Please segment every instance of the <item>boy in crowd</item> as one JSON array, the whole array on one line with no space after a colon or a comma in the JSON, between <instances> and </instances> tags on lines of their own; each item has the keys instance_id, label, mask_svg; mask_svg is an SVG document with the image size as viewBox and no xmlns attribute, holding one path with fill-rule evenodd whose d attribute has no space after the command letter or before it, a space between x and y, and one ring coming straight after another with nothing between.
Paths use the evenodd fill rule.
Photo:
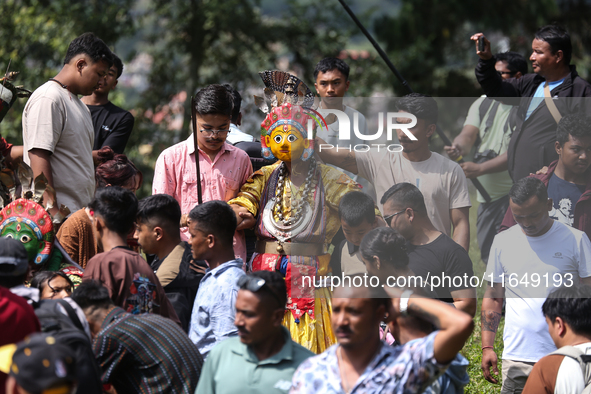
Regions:
<instances>
[{"instance_id":1,"label":"boy in crowd","mask_svg":"<svg viewBox=\"0 0 591 394\"><path fill-rule=\"evenodd\" d=\"M226 142L232 120L233 98L229 91L222 85L211 85L196 92L192 114L193 123L197 129L192 131L197 134L198 148L198 157L200 169L203 201L221 200L226 201L236 197L241 187L252 174L252 165L246 152ZM163 151L156 162L153 184L153 194L163 193L173 196L179 203L184 217L198 204L194 138L193 133L188 139ZM244 235L242 231L235 234L234 247L237 257L246 259L246 249ZM181 238L186 241L189 237L188 228L182 228Z\"/></svg>"},{"instance_id":2,"label":"boy in crowd","mask_svg":"<svg viewBox=\"0 0 591 394\"><path fill-rule=\"evenodd\" d=\"M181 210L177 201L171 196L164 194L158 194L144 198L140 201L138 210L135 237L145 252L156 256L151 265L174 308L180 320L184 330L188 331L190 317L198 287L207 267L204 261L193 262L191 247L187 242L180 240L180 228Z\"/></svg>"},{"instance_id":3,"label":"boy in crowd","mask_svg":"<svg viewBox=\"0 0 591 394\"><path fill-rule=\"evenodd\" d=\"M82 102L86 104L91 113L94 129L95 136L93 148L93 156L96 160L98 157L97 153L103 146L109 146L115 153L119 154L123 153L134 126L134 118L131 113L113 104L109 99L109 93L114 90L123 71L123 64L121 60L117 55L113 54L113 64L109 69L105 81L101 81L98 88L90 95L82 98Z\"/></svg>"},{"instance_id":4,"label":"boy in crowd","mask_svg":"<svg viewBox=\"0 0 591 394\"><path fill-rule=\"evenodd\" d=\"M127 246L127 236L131 231L135 223L138 206L137 198L133 192L116 186L98 189L89 207L98 244L104 251L90 259L85 270L83 280L96 279L105 285L114 304L133 314L149 313L153 312L169 318L178 323L179 320L158 279L149 265L142 257Z\"/></svg>"},{"instance_id":5,"label":"boy in crowd","mask_svg":"<svg viewBox=\"0 0 591 394\"><path fill-rule=\"evenodd\" d=\"M579 113L564 116L558 124L556 135L555 148L559 158L550 164L545 174L541 173L535 176L547 186L548 197L552 199L553 205L549 216L555 220L585 232L587 236L591 236L591 172L589 168L591 164L591 117ZM501 232L516 224L509 207L501 226Z\"/></svg>"},{"instance_id":6,"label":"boy in crowd","mask_svg":"<svg viewBox=\"0 0 591 394\"><path fill-rule=\"evenodd\" d=\"M375 212L375 205L373 199L368 195L359 191L354 191L344 195L339 204L339 215L342 228L345 238L335 249L331 257L330 265L332 269L332 275L341 277L344 273L345 276L363 275L367 271L359 253L359 246L364 236L371 230L379 226Z\"/></svg>"},{"instance_id":7,"label":"boy in crowd","mask_svg":"<svg viewBox=\"0 0 591 394\"><path fill-rule=\"evenodd\" d=\"M589 312L591 305L591 287L584 285L575 286L558 288L549 295L542 307L550 335L558 350L540 359L534 366L528 378L523 394L556 393L569 394L582 393L586 383L578 358L591 353L591 316ZM586 356L587 360L591 356ZM585 365L590 361L585 361Z\"/></svg>"},{"instance_id":8,"label":"boy in crowd","mask_svg":"<svg viewBox=\"0 0 591 394\"><path fill-rule=\"evenodd\" d=\"M209 201L194 207L189 214L188 224L191 237L189 243L192 249L194 259L207 261L209 267L201 281L194 304L191 320L189 336L205 359L212 348L218 343L229 337L237 335L237 330L234 324L236 309L235 304L238 291L238 279L245 275L243 268L243 261L239 258L235 258L232 241L237 225L237 220L234 211L225 201Z\"/></svg>"}]
</instances>

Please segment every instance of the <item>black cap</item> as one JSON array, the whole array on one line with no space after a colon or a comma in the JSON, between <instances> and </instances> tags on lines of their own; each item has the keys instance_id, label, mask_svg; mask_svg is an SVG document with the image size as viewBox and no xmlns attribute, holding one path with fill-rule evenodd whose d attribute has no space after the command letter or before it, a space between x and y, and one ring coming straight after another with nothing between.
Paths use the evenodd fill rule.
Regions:
<instances>
[{"instance_id":1,"label":"black cap","mask_svg":"<svg viewBox=\"0 0 591 394\"><path fill-rule=\"evenodd\" d=\"M52 389L52 393L70 393L77 380L75 369L74 351L64 344L58 343L55 337L45 334L33 334L18 344L12 356L12 363L9 374L14 377L18 385L31 394L42 394L45 390Z\"/></svg>"},{"instance_id":2,"label":"black cap","mask_svg":"<svg viewBox=\"0 0 591 394\"><path fill-rule=\"evenodd\" d=\"M0 276L18 276L26 273L28 266L28 257L26 249L21 242L12 238L0 237Z\"/></svg>"}]
</instances>

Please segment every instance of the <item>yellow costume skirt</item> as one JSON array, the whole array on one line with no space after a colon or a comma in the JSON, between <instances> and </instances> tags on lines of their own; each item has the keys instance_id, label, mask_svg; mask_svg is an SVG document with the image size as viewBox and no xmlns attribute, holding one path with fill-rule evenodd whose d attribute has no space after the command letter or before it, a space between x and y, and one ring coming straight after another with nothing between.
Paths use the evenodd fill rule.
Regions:
<instances>
[{"instance_id":1,"label":"yellow costume skirt","mask_svg":"<svg viewBox=\"0 0 591 394\"><path fill-rule=\"evenodd\" d=\"M317 354L321 353L331 346L336 343L336 338L332 329L331 322L331 316L332 306L330 290L326 287L315 290L316 297L315 299L314 312L315 318L313 319L307 312L300 317L299 323L296 323L291 310L286 310L282 324L290 331L293 340L304 347Z\"/></svg>"}]
</instances>

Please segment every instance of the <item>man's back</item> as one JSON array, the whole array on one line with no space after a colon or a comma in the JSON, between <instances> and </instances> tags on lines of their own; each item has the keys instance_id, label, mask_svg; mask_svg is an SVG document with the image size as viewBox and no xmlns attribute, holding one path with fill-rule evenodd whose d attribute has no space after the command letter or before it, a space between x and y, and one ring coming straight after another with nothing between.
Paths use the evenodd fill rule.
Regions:
<instances>
[{"instance_id":1,"label":"man's back","mask_svg":"<svg viewBox=\"0 0 591 394\"><path fill-rule=\"evenodd\" d=\"M111 101L103 105L88 105L92 118L95 136L93 150L98 150L105 146L109 146L116 153L121 154L123 153L134 126L134 118L129 111L123 109L115 105Z\"/></svg>"},{"instance_id":2,"label":"man's back","mask_svg":"<svg viewBox=\"0 0 591 394\"><path fill-rule=\"evenodd\" d=\"M84 279L95 279L100 281L108 288L111 298L115 304L134 314L149 313L153 312L172 319L178 322L178 318L156 276L150 266L139 254L125 247L117 247L107 252L101 253L90 259L84 273Z\"/></svg>"},{"instance_id":3,"label":"man's back","mask_svg":"<svg viewBox=\"0 0 591 394\"><path fill-rule=\"evenodd\" d=\"M29 166L31 163L28 152L32 149L41 149L52 153L50 160L53 174L53 185L57 193L58 204L64 204L73 212L86 206L92 198L95 186L94 167L92 156L92 148L94 141L94 135L91 116L87 107L76 95L71 93L55 82L49 81L37 89L29 99L23 112L23 128L24 160Z\"/></svg>"},{"instance_id":4,"label":"man's back","mask_svg":"<svg viewBox=\"0 0 591 394\"><path fill-rule=\"evenodd\" d=\"M203 360L196 347L179 327L172 321L155 314L133 315L127 314L120 308L116 308L106 316L102 331L93 344L93 348L102 372L103 383L111 382L119 393L145 393L149 392L168 393L193 393L197 385L203 364Z\"/></svg>"},{"instance_id":5,"label":"man's back","mask_svg":"<svg viewBox=\"0 0 591 394\"><path fill-rule=\"evenodd\" d=\"M552 394L556 393L565 394L578 394L582 392L585 387L585 383L582 370L579 363L574 359L568 356L558 355L548 355L539 360L534 366L524 389L523 394L537 394L541 393ZM585 354L591 354L591 342L587 342L573 346L580 350Z\"/></svg>"}]
</instances>

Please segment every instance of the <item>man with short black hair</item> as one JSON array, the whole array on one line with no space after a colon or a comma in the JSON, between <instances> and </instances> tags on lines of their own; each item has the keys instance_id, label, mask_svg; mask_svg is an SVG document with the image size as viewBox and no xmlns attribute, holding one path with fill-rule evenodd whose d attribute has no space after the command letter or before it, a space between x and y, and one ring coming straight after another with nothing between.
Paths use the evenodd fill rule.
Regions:
<instances>
[{"instance_id":1,"label":"man with short black hair","mask_svg":"<svg viewBox=\"0 0 591 394\"><path fill-rule=\"evenodd\" d=\"M135 236L139 244L145 252L156 256L150 264L174 308L181 322L183 329L188 332L191 313L199 285L207 267L204 261L193 262L191 247L188 243L180 240L180 227L181 211L178 202L171 196L164 194L157 194L145 198L139 201Z\"/></svg>"},{"instance_id":2,"label":"man with short black hair","mask_svg":"<svg viewBox=\"0 0 591 394\"><path fill-rule=\"evenodd\" d=\"M391 186L401 182L409 182L418 187L424 195L429 218L437 230L451 237L453 225L453 240L468 251L470 242L469 214L470 201L466 178L460 166L452 161L429 150L429 138L435 133L438 114L438 104L431 96L415 93L400 98L396 104L398 112L407 112L417 117L417 125L409 130L418 140L411 140L401 129L397 129L397 136L403 149L402 153L385 150L378 152L372 149L366 152L359 152L331 149L322 149L319 153L321 159L367 179L374 185L378 197L383 195ZM411 119L406 116L395 119L398 124L410 123ZM377 205L382 209L382 202ZM318 139L320 144L325 143Z\"/></svg>"},{"instance_id":3,"label":"man with short black hair","mask_svg":"<svg viewBox=\"0 0 591 394\"><path fill-rule=\"evenodd\" d=\"M223 393L241 392L245 394L266 393L287 393L290 388L293 374L301 362L315 354L292 341L289 331L282 324L287 298L286 282L278 271L258 271L241 277L238 282L239 289L236 301L236 315L234 323L238 330L238 338L230 338L214 348L205 363L196 394ZM232 379L227 378L231 375Z\"/></svg>"},{"instance_id":4,"label":"man with short black hair","mask_svg":"<svg viewBox=\"0 0 591 394\"><path fill-rule=\"evenodd\" d=\"M516 182L509 192L511 211L518 225L500 233L495 237L484 278L489 282L482 301L481 332L483 353L481 366L485 379L492 383L497 383L497 379L490 374L490 366L498 376L497 356L494 350L494 341L502 313L503 302L506 298L504 331L503 336L504 348L502 358L503 393L521 392L534 364L541 358L556 349L547 329L541 307L551 288L564 284L568 286L576 285L579 281L591 285L591 243L585 233L550 218L549 213L552 207L552 200L548 199L547 189L540 179L526 177Z\"/></svg>"},{"instance_id":5,"label":"man with short black hair","mask_svg":"<svg viewBox=\"0 0 591 394\"><path fill-rule=\"evenodd\" d=\"M333 109L343 111L350 122L350 131L351 139L346 141L339 140L339 120L334 114L330 113L324 117L327 123L327 128L323 127L317 128L316 135L327 143L336 146L348 148L357 145L366 143L356 135L353 128L355 116L358 120L358 132L363 135L367 135L367 125L365 116L363 114L349 106L343 104L343 98L348 90L350 85L349 75L350 71L349 65L341 59L329 57L323 59L317 63L314 72L314 85L318 94L321 98L321 102L318 110L322 112L323 109L328 110ZM345 173L352 179L362 185L362 191L370 196L375 200L377 194L369 181L354 174L346 171Z\"/></svg>"},{"instance_id":6,"label":"man with short black hair","mask_svg":"<svg viewBox=\"0 0 591 394\"><path fill-rule=\"evenodd\" d=\"M375 204L371 197L364 193L359 191L354 191L344 195L339 202L339 215L342 229L345 239L336 247L331 256L330 264L333 276L352 276L366 273L367 271L359 253L359 246L363 238L369 231L378 226L378 221L375 212Z\"/></svg>"},{"instance_id":7,"label":"man with short black hair","mask_svg":"<svg viewBox=\"0 0 591 394\"><path fill-rule=\"evenodd\" d=\"M499 230L502 221L509 204L508 192L513 182L506 168L507 158L506 153L512 131L510 119L516 107L482 96L471 105L461 132L454 140L452 146L444 147L448 155L452 160L458 160L462 155L467 155L478 141L473 162L465 162L460 164L467 178L477 178L490 197L490 201L486 201L478 190L477 199L479 203L477 219L477 237L482 259L486 265L494 237ZM495 55L496 60L495 69L505 79L514 78L518 79L527 73L527 63L523 56L514 52L503 52Z\"/></svg>"},{"instance_id":8,"label":"man with short black hair","mask_svg":"<svg viewBox=\"0 0 591 394\"><path fill-rule=\"evenodd\" d=\"M292 394L359 392L370 394L377 393L420 393L442 374L461 349L472 332L473 322L470 316L446 304L427 298L412 296L412 291L388 287L351 287L343 286L335 289L333 293L331 322L339 343L320 354L304 361L294 374ZM408 314L426 320L436 326L438 330L410 344L392 347L381 341L378 327L387 311L389 320Z\"/></svg>"},{"instance_id":9,"label":"man with short black hair","mask_svg":"<svg viewBox=\"0 0 591 394\"><path fill-rule=\"evenodd\" d=\"M408 268L428 282L430 277L433 285L433 277L443 278L447 276L449 280L441 279L440 286L436 286L432 289L440 300L453 303L456 308L474 316L477 306L475 289L466 278L471 278L473 274L472 262L467 252L450 238L435 228L428 215L423 195L417 187L409 183L403 182L392 186L383 196L381 201L383 205L384 218L389 226L399 232L407 241L407 247L409 262ZM461 278L458 286L457 278Z\"/></svg>"},{"instance_id":10,"label":"man with short black hair","mask_svg":"<svg viewBox=\"0 0 591 394\"><path fill-rule=\"evenodd\" d=\"M241 187L252 173L252 164L247 154L242 150L233 146L226 142L232 120L233 98L230 92L222 85L212 84L198 91L195 96L194 120L199 148L199 161L203 201L221 200L226 201L236 197ZM186 140L166 149L160 154L155 167L152 194L164 193L172 196L179 202L184 219L198 202L197 193L194 137L192 133ZM246 259L246 249L243 231L238 231L235 236L234 246L237 257ZM181 231L181 239L185 241L189 240L189 230L184 226Z\"/></svg>"},{"instance_id":11,"label":"man with short black hair","mask_svg":"<svg viewBox=\"0 0 591 394\"><path fill-rule=\"evenodd\" d=\"M565 394L577 394L582 393L587 384L584 370L579 361L583 361L585 367L590 361L579 360L585 354L588 360L591 351L591 300L591 287L583 285L574 285L576 286L559 288L551 292L542 306L542 311L545 317L549 332L558 350L540 359L534 366L529 376L523 392L525 394L537 394L541 393L552 394L556 393Z\"/></svg>"},{"instance_id":12,"label":"man with short black hair","mask_svg":"<svg viewBox=\"0 0 591 394\"><path fill-rule=\"evenodd\" d=\"M497 97L507 101L512 97L523 97L507 103L519 106L516 117L516 128L511 137L507 152L509 173L515 182L558 159L554 147L556 126L562 116L581 111L590 106L574 97L591 97L591 85L579 76L574 65L570 65L572 50L571 37L564 28L556 25L549 25L538 29L532 42L532 54L530 58L534 73L525 75L519 79L513 78L505 80L495 70L496 58L492 55L490 43L483 33L474 34L471 38L476 44L479 60L475 71L477 78L487 97ZM484 50L479 52L477 40L484 39Z\"/></svg>"},{"instance_id":13,"label":"man with short black hair","mask_svg":"<svg viewBox=\"0 0 591 394\"><path fill-rule=\"evenodd\" d=\"M565 115L559 122L556 135L555 148L560 159L551 163L546 171L533 176L541 180L548 187L548 196L553 200L553 206L550 214L551 218L585 232L587 236L591 236L591 172L589 168L591 164L591 117L581 113ZM510 208L507 211L501 226L501 232L516 224Z\"/></svg>"},{"instance_id":14,"label":"man with short black hair","mask_svg":"<svg viewBox=\"0 0 591 394\"><path fill-rule=\"evenodd\" d=\"M56 215L61 204L65 205L73 212L85 207L91 200L95 190L94 165L92 153L94 138L92 119L89 110L77 95L90 95L104 82L109 68L113 63L111 51L102 40L91 33L85 33L70 42L64 62L64 66L58 74L36 90L27 102L22 116L23 130L24 160L32 169L35 177L42 173L46 176L49 185L56 191L58 201L50 201L49 194L45 193L44 203L54 206L49 209L49 214Z\"/></svg>"},{"instance_id":15,"label":"man with short black hair","mask_svg":"<svg viewBox=\"0 0 591 394\"><path fill-rule=\"evenodd\" d=\"M102 372L101 380L105 384L112 384L118 393L145 393L152 392L193 393L197 385L204 360L195 346L177 324L168 319L156 314L133 315L114 305L107 289L96 280L85 280L74 292L72 297L84 311L93 337L93 351Z\"/></svg>"},{"instance_id":16,"label":"man with short black hair","mask_svg":"<svg viewBox=\"0 0 591 394\"><path fill-rule=\"evenodd\" d=\"M84 274L83 281L96 279L105 285L114 304L133 314L156 313L180 323L178 317L158 279L149 265L140 255L129 248L127 244L127 237L135 225L138 203L135 193L117 186L113 186L98 189L94 198L88 207L93 218L93 226L97 239L97 244L105 251L96 255L88 261Z\"/></svg>"},{"instance_id":17,"label":"man with short black hair","mask_svg":"<svg viewBox=\"0 0 591 394\"><path fill-rule=\"evenodd\" d=\"M232 241L237 225L236 215L231 207L225 201L208 201L194 207L189 214L188 222L189 232L191 236L189 242L191 246L194 259L207 261L209 267L200 284L192 311L189 336L205 359L216 344L229 337L237 335L237 328L233 325L236 311L235 306L238 289L237 280L244 275L242 258L235 258Z\"/></svg>"},{"instance_id":18,"label":"man with short black hair","mask_svg":"<svg viewBox=\"0 0 591 394\"><path fill-rule=\"evenodd\" d=\"M103 146L109 146L115 153L119 154L123 153L134 126L134 118L131 113L113 104L109 99L109 93L114 90L123 71L123 64L121 60L117 55L113 54L113 65L109 68L105 80L100 82L99 86L91 95L83 97L82 101L86 104L90 111L93 121L95 136L93 148L93 155L96 161L98 157L97 153Z\"/></svg>"}]
</instances>

